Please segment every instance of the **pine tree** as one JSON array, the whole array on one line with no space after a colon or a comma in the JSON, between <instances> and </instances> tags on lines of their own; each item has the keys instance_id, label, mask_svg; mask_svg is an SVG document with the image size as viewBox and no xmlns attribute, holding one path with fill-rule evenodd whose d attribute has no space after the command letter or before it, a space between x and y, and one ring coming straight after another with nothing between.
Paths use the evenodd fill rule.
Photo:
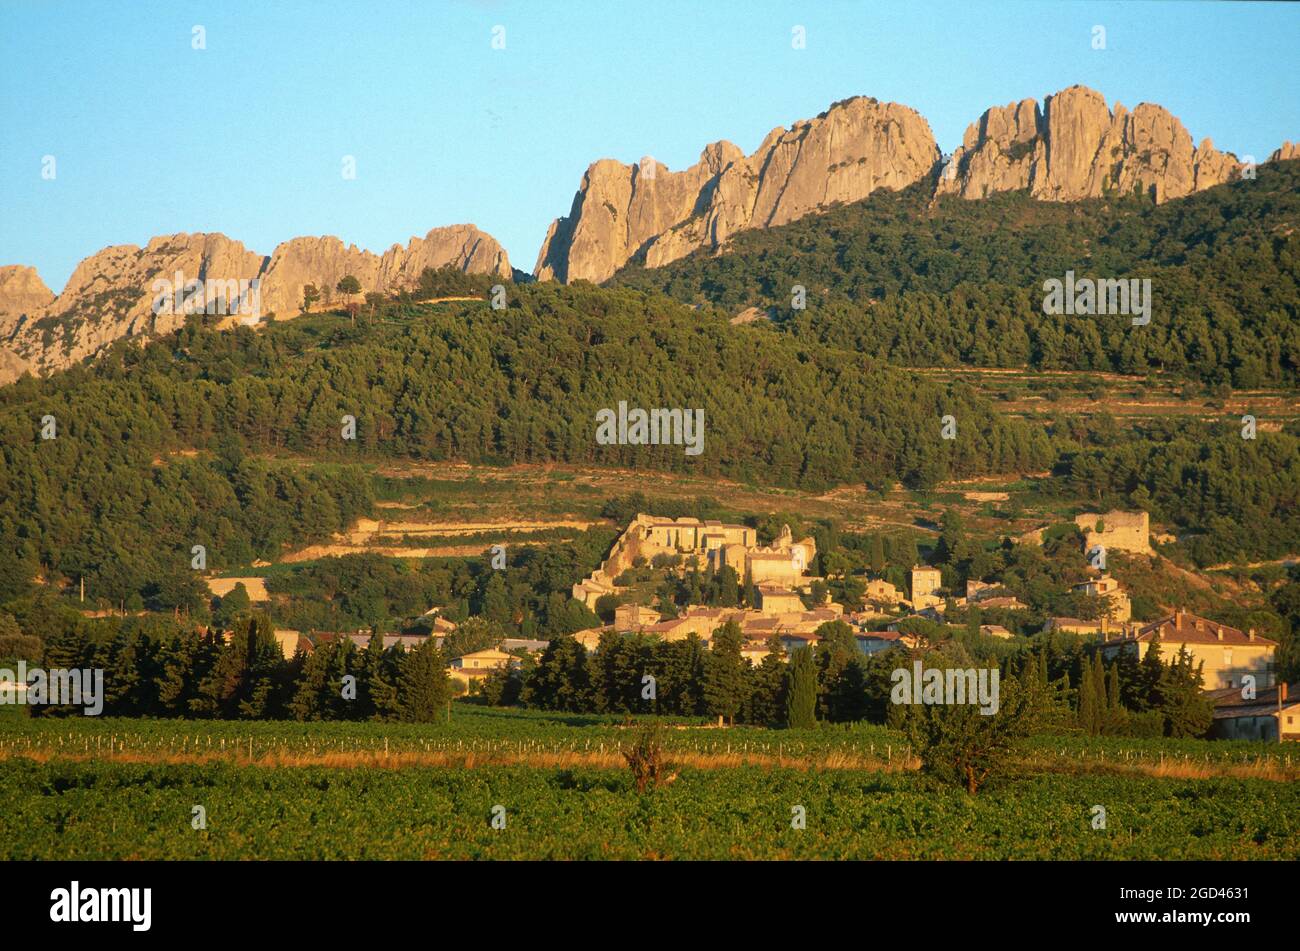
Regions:
<instances>
[{"instance_id":1,"label":"pine tree","mask_svg":"<svg viewBox=\"0 0 1300 951\"><path fill-rule=\"evenodd\" d=\"M1196 664L1186 650L1180 649L1179 653L1165 670L1160 689L1161 703L1159 708L1165 717L1167 735L1173 737L1203 737L1213 722L1213 704L1204 694L1203 662Z\"/></svg>"}]
</instances>

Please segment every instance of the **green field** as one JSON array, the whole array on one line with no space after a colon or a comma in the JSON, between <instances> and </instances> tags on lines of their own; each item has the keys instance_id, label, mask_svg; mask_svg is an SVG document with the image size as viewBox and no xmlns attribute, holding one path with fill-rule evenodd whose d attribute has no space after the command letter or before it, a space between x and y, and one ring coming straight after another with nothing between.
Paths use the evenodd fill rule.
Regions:
<instances>
[{"instance_id":1,"label":"green field","mask_svg":"<svg viewBox=\"0 0 1300 951\"><path fill-rule=\"evenodd\" d=\"M1038 737L1029 743L1016 771L975 797L934 783L907 766L908 750L900 734L872 725L812 730L708 729L703 724L665 721L664 743L675 782L639 795L617 753L635 734L620 718L504 711L456 704L450 725L69 720L0 717L0 858L63 858L73 842L79 857L98 859L406 859L769 858L992 859L1300 859L1300 756L1283 746L1249 743ZM1092 828L1093 806L1106 809L1106 829ZM805 808L806 829L791 828L794 806ZM192 828L193 807L206 810L206 829ZM504 808L505 829L491 825L495 806Z\"/></svg>"}]
</instances>

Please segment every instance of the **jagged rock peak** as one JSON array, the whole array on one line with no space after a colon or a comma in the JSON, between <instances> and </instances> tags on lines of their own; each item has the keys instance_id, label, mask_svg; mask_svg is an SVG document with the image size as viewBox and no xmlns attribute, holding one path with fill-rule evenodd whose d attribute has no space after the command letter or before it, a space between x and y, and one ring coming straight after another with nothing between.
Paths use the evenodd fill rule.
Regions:
<instances>
[{"instance_id":1,"label":"jagged rock peak","mask_svg":"<svg viewBox=\"0 0 1300 951\"><path fill-rule=\"evenodd\" d=\"M41 310L51 302L55 296L42 280L34 267L21 265L0 266L0 316L21 315Z\"/></svg>"},{"instance_id":2,"label":"jagged rock peak","mask_svg":"<svg viewBox=\"0 0 1300 951\"><path fill-rule=\"evenodd\" d=\"M539 279L603 281L642 250L650 267L665 264L701 247L720 248L736 231L780 225L839 202L858 201L880 188L902 189L930 173L940 155L927 121L909 107L856 96L836 103L815 118L772 130L750 157L730 142L721 141L704 148L698 163L677 173L657 162L628 165L605 158L589 166L568 216L554 221L549 230L535 269Z\"/></svg>"},{"instance_id":3,"label":"jagged rock peak","mask_svg":"<svg viewBox=\"0 0 1300 951\"><path fill-rule=\"evenodd\" d=\"M1078 84L1046 98L1041 109L1033 98L987 110L965 133L962 144L945 165L938 180L937 194L956 194L966 198L980 198L1001 191L1028 189L1036 199L1060 201L1138 193L1151 195L1157 203L1181 197L1239 177L1242 166L1235 156L1217 151L1208 138L1195 148L1190 135L1178 119L1158 104L1141 103L1130 112L1118 102L1112 112L1101 93Z\"/></svg>"},{"instance_id":4,"label":"jagged rock peak","mask_svg":"<svg viewBox=\"0 0 1300 951\"><path fill-rule=\"evenodd\" d=\"M256 300L256 314L219 309L228 316L292 317L300 313L303 287L314 283L328 300L344 275L356 276L364 292L391 293L415 286L424 267L455 267L466 271L510 276L512 272L506 252L494 238L470 224L434 228L423 237L412 237L406 246L395 244L380 256L331 237L296 238L283 243L268 257L247 249L243 244L218 233L177 234L154 237L146 246L120 245L106 248L79 262L61 293L55 298L30 268L0 267L0 340L8 355L0 364L0 385L28 370L39 373L66 367L98 353L120 338L173 331L185 323L183 308L156 308L162 282L207 281L203 300L247 306ZM48 325L37 328L36 320L55 317L57 332ZM247 290L257 281L256 298ZM187 295L179 285L171 292Z\"/></svg>"}]
</instances>

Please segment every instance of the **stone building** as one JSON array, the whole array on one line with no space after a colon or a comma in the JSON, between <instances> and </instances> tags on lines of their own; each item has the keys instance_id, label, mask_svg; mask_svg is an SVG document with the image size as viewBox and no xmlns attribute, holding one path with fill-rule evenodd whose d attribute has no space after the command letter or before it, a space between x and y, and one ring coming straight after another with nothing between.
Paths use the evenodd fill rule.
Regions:
<instances>
[{"instance_id":1,"label":"stone building","mask_svg":"<svg viewBox=\"0 0 1300 951\"><path fill-rule=\"evenodd\" d=\"M1300 684L1287 684L1283 682L1272 687L1259 689L1251 699L1243 698L1240 688L1227 688L1210 693L1214 703L1213 720L1210 734L1213 738L1269 741L1300 741Z\"/></svg>"},{"instance_id":2,"label":"stone building","mask_svg":"<svg viewBox=\"0 0 1300 951\"><path fill-rule=\"evenodd\" d=\"M1123 651L1133 651L1141 660L1153 641L1159 639L1162 661L1169 663L1185 648L1195 663L1203 663L1204 688L1208 690L1242 686L1243 675L1254 675L1257 689L1274 685L1276 642L1258 635L1251 629L1245 632L1180 610L1174 614L1139 628L1134 632L1103 641L1101 650L1108 659Z\"/></svg>"},{"instance_id":3,"label":"stone building","mask_svg":"<svg viewBox=\"0 0 1300 951\"><path fill-rule=\"evenodd\" d=\"M757 609L764 615L779 615L789 613L801 613L806 610L802 600L794 591L775 585L761 584L756 586L757 592Z\"/></svg>"},{"instance_id":4,"label":"stone building","mask_svg":"<svg viewBox=\"0 0 1300 951\"><path fill-rule=\"evenodd\" d=\"M1108 604L1107 615L1110 621L1121 624L1131 619L1132 615L1131 601L1117 579L1104 575L1072 586L1073 591L1103 598Z\"/></svg>"},{"instance_id":5,"label":"stone building","mask_svg":"<svg viewBox=\"0 0 1300 951\"><path fill-rule=\"evenodd\" d=\"M936 594L942 586L942 575L940 569L923 565L914 567L911 571L911 580L912 590L911 602L914 609L936 605L942 601Z\"/></svg>"},{"instance_id":6,"label":"stone building","mask_svg":"<svg viewBox=\"0 0 1300 951\"><path fill-rule=\"evenodd\" d=\"M613 547L608 557L593 574L573 587L571 595L593 609L601 595L617 593L616 579L641 559L650 562L658 555L680 557L685 565L703 569L717 570L725 566L733 568L742 584L749 578L756 584L773 584L789 588L805 587L812 579L804 577L816 554L816 543L811 537L795 542L787 525L772 546L758 546L756 530L751 527L686 517L670 519L638 514Z\"/></svg>"},{"instance_id":7,"label":"stone building","mask_svg":"<svg viewBox=\"0 0 1300 951\"><path fill-rule=\"evenodd\" d=\"M891 604L896 604L903 600L902 595L893 584L882 579L874 579L866 583L864 596L867 601Z\"/></svg>"},{"instance_id":8,"label":"stone building","mask_svg":"<svg viewBox=\"0 0 1300 951\"><path fill-rule=\"evenodd\" d=\"M1139 554L1151 554L1149 516L1146 511L1128 512L1116 510L1102 514L1086 513L1078 515L1074 521L1085 536L1085 553L1101 547L1109 551L1124 551Z\"/></svg>"}]
</instances>

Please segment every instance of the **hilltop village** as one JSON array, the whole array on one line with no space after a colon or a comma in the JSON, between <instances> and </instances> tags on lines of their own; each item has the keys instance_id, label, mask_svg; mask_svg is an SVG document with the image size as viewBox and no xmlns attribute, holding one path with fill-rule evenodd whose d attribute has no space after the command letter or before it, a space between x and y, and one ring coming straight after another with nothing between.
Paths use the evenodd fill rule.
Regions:
<instances>
[{"instance_id":1,"label":"hilltop village","mask_svg":"<svg viewBox=\"0 0 1300 951\"><path fill-rule=\"evenodd\" d=\"M832 630L848 630L861 654L868 657L895 648L922 652L935 646L922 630L939 629L954 612L969 626L972 614L1028 611L1027 604L998 584L969 579L961 591L946 589L941 568L917 563L906 572L906 591L880 577L864 579L864 608L852 610L832 599L826 579L813 573L818 548L813 536L796 539L786 524L769 545L760 544L755 527L689 517L666 518L637 513L598 568L572 588L572 597L594 611L613 609L609 622L575 632L572 639L593 657L610 635L635 635L669 644L693 639L707 649L723 625L733 625L741 634L740 657L757 669L774 652L784 664L800 648L816 649ZM1133 603L1123 584L1101 566L1107 554L1153 555L1148 515L1144 511L1079 514L1074 520L1092 565L1089 577L1070 586L1071 593L1096 599L1102 607L1093 618L1049 616L1041 633L1093 645L1108 663L1126 654L1139 663L1155 644L1167 659L1184 655L1200 670L1205 695L1215 706L1214 735L1226 737L1300 739L1300 703L1289 698L1287 684L1275 682L1277 641L1178 609L1146 622L1133 620ZM446 672L460 693L478 694L493 675L535 665L550 641L515 637L452 658ZM714 576L733 572L744 602L731 607L692 603L669 611L652 605L643 579L652 572ZM382 635L383 646L413 648L431 638L439 648L458 625L431 609L426 633ZM347 637L364 650L371 634L299 636L297 632L278 631L285 657L335 637ZM1009 643L1017 636L1001 624L976 622L979 635ZM1015 539L1020 544L1041 544L1042 530ZM1258 692L1247 700L1242 688L1250 682Z\"/></svg>"}]
</instances>

